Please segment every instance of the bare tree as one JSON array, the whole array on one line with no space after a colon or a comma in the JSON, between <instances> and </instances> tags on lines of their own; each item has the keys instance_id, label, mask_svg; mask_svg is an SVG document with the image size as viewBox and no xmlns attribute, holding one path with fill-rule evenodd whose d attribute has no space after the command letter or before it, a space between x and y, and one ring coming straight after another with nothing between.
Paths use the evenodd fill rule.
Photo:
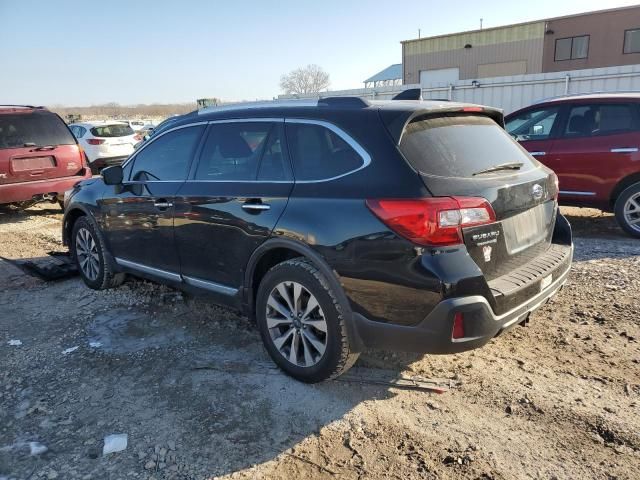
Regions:
<instances>
[{"instance_id":1,"label":"bare tree","mask_svg":"<svg viewBox=\"0 0 640 480\"><path fill-rule=\"evenodd\" d=\"M280 80L280 85L286 94L301 94L316 93L327 89L330 84L329 74L323 70L320 66L311 63L310 65L296 69L287 74L282 76Z\"/></svg>"}]
</instances>

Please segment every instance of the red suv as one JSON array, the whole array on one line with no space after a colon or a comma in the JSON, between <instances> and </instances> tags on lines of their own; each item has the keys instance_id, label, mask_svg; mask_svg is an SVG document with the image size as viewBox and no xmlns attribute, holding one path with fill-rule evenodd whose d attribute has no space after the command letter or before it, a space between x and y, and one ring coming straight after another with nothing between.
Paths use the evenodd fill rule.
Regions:
<instances>
[{"instance_id":1,"label":"red suv","mask_svg":"<svg viewBox=\"0 0 640 480\"><path fill-rule=\"evenodd\" d=\"M506 128L534 157L555 171L559 178L560 193L559 198L561 204L574 206L592 207L615 212L617 221L624 230L635 237L640 237L640 93L612 93L562 97L542 102L515 112L506 117Z\"/></svg>"},{"instance_id":2,"label":"red suv","mask_svg":"<svg viewBox=\"0 0 640 480\"><path fill-rule=\"evenodd\" d=\"M84 153L68 128L60 117L42 107L0 105L0 204L11 204L21 207L27 207L41 201L61 202L65 191L69 189L80 180L91 177L91 173L86 165Z\"/></svg>"}]
</instances>

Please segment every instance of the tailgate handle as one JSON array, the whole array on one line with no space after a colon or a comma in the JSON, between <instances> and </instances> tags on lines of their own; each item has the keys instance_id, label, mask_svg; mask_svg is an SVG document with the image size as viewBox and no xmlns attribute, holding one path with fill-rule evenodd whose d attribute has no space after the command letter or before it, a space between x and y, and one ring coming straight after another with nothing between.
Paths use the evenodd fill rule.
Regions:
<instances>
[{"instance_id":1,"label":"tailgate handle","mask_svg":"<svg viewBox=\"0 0 640 480\"><path fill-rule=\"evenodd\" d=\"M253 201L253 202L249 200L250 201L248 201L242 205L242 209L247 210L247 211L257 213L261 211L265 211L270 209L270 205L269 204L265 204L259 201L257 202Z\"/></svg>"},{"instance_id":2,"label":"tailgate handle","mask_svg":"<svg viewBox=\"0 0 640 480\"><path fill-rule=\"evenodd\" d=\"M633 153L638 152L638 148L636 147L626 147L621 148L613 148L609 151L612 153Z\"/></svg>"},{"instance_id":3,"label":"tailgate handle","mask_svg":"<svg viewBox=\"0 0 640 480\"><path fill-rule=\"evenodd\" d=\"M533 156L545 156L546 154L546 152L542 151L538 151L534 152L529 153Z\"/></svg>"}]
</instances>

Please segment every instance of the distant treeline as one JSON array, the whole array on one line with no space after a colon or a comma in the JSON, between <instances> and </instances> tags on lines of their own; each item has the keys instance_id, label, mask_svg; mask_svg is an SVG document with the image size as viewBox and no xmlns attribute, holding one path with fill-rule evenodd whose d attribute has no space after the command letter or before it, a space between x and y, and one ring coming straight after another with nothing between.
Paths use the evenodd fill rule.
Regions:
<instances>
[{"instance_id":1,"label":"distant treeline","mask_svg":"<svg viewBox=\"0 0 640 480\"><path fill-rule=\"evenodd\" d=\"M191 103L163 104L120 105L116 103L111 103L81 107L72 107L55 105L48 108L57 113L65 119L68 115L79 115L84 118L94 117L119 118L165 118L175 114L184 114L196 110L197 107L195 102Z\"/></svg>"}]
</instances>

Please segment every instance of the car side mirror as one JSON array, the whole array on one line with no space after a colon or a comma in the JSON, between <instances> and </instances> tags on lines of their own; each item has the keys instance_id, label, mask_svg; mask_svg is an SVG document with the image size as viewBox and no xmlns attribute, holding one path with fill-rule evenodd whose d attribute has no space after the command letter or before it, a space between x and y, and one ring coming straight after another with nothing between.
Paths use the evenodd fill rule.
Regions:
<instances>
[{"instance_id":1,"label":"car side mirror","mask_svg":"<svg viewBox=\"0 0 640 480\"><path fill-rule=\"evenodd\" d=\"M542 125L534 125L533 128L533 134L536 135L540 135L544 134L544 126Z\"/></svg>"},{"instance_id":2,"label":"car side mirror","mask_svg":"<svg viewBox=\"0 0 640 480\"><path fill-rule=\"evenodd\" d=\"M102 170L102 174L103 180L106 185L118 185L122 184L123 180L123 170L121 166L117 165L115 166L107 167Z\"/></svg>"}]
</instances>

